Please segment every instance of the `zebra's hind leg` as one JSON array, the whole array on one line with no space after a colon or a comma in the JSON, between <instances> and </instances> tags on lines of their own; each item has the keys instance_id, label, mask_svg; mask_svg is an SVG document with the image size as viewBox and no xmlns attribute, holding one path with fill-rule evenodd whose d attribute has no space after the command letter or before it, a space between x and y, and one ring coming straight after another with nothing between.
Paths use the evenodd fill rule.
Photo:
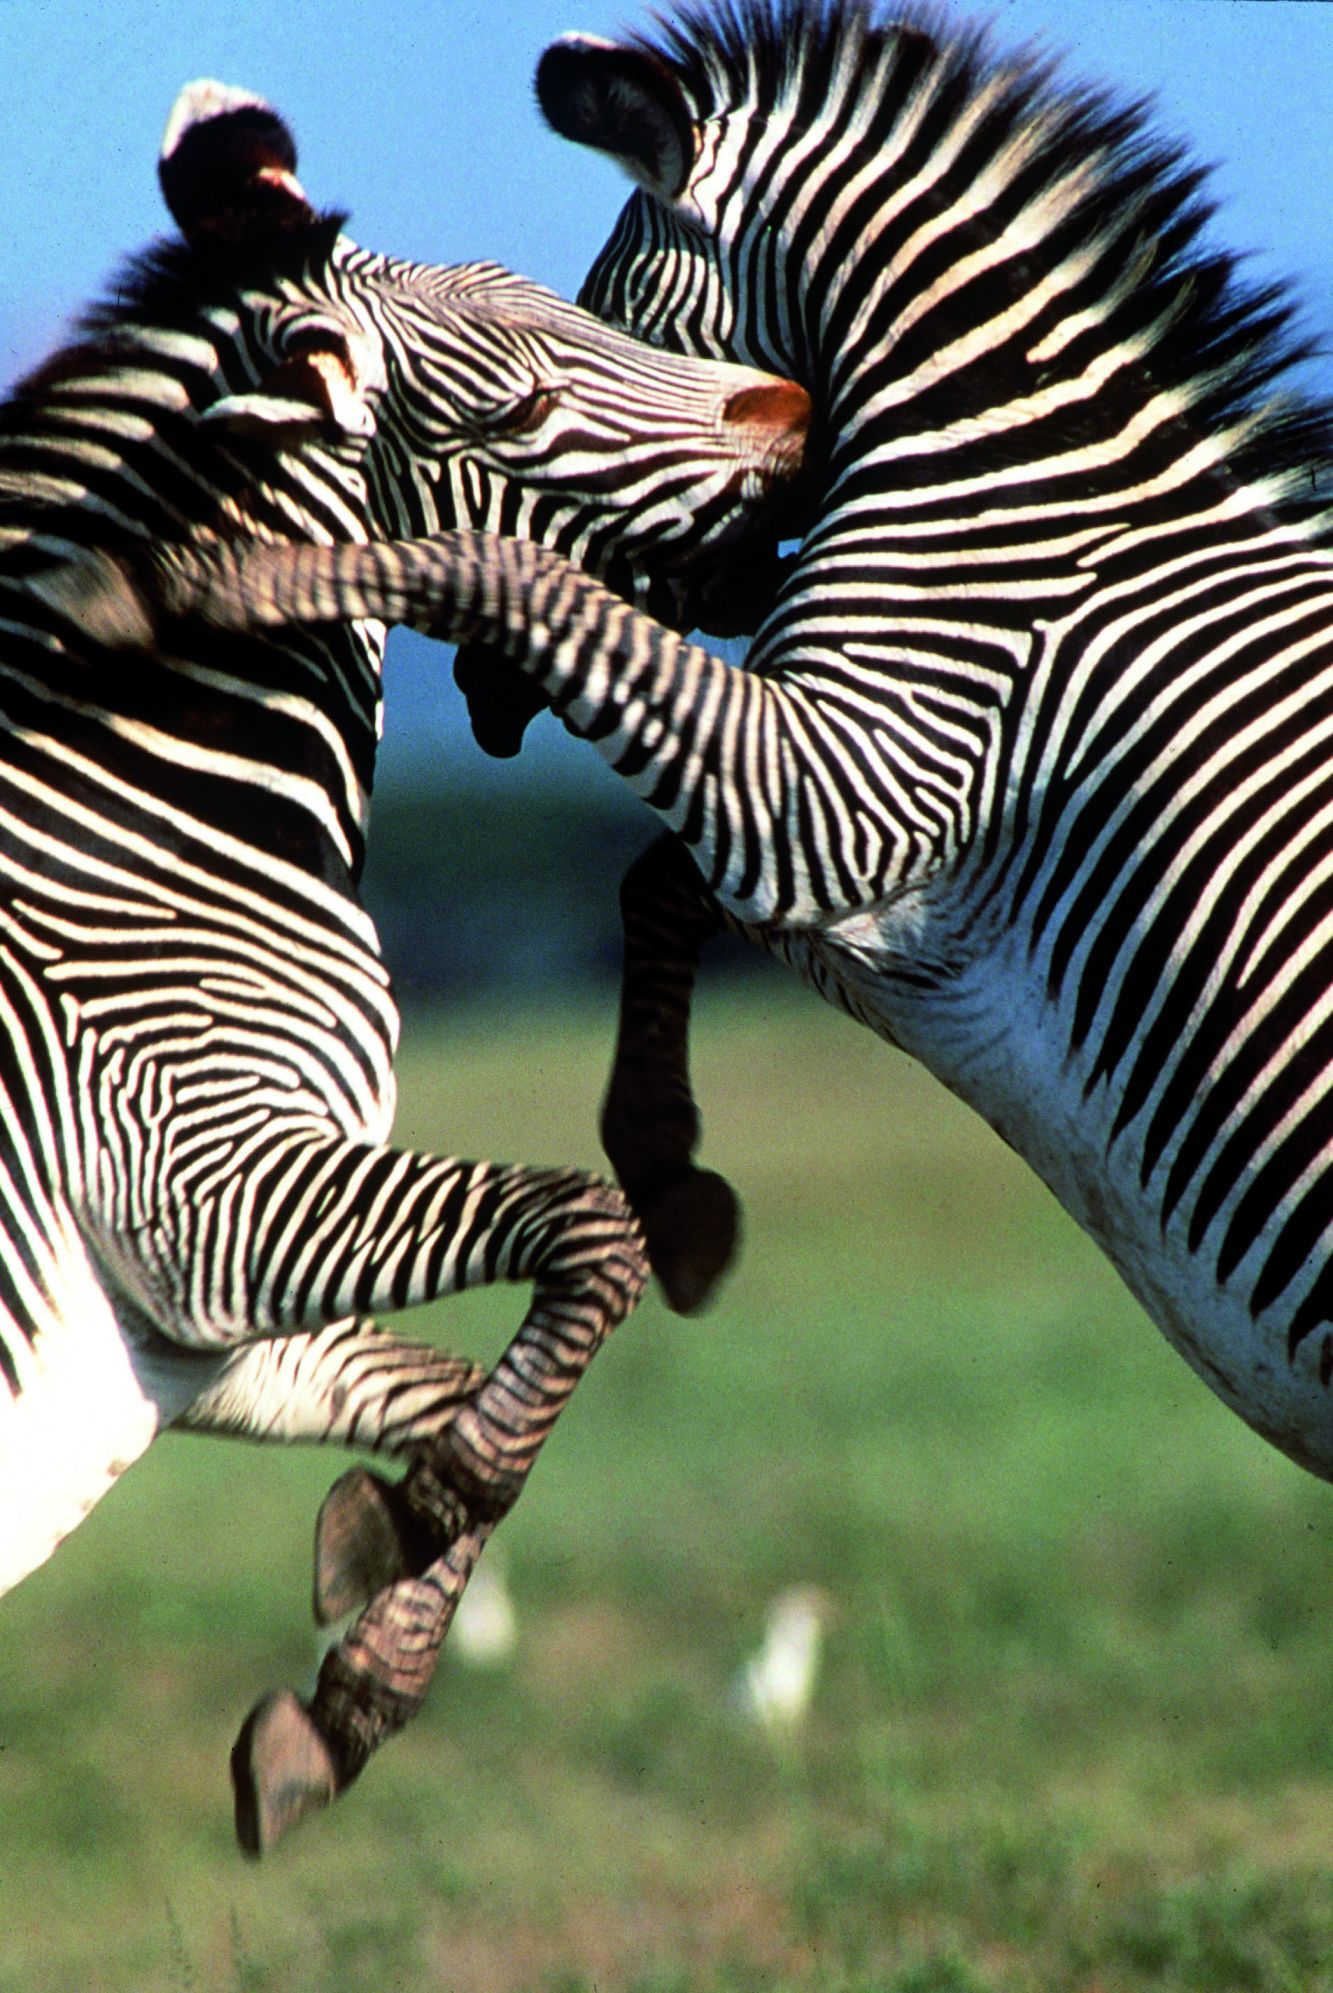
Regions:
<instances>
[{"instance_id":1,"label":"zebra's hind leg","mask_svg":"<svg viewBox=\"0 0 1333 1993\"><path fill-rule=\"evenodd\" d=\"M317 1541L317 1586L327 1583L326 1605L356 1604L359 1584L388 1578L349 1632L326 1656L314 1695L305 1706L287 1692L265 1699L249 1717L232 1756L238 1838L249 1853L263 1853L306 1813L321 1807L353 1781L378 1745L410 1719L423 1700L459 1598L489 1535L520 1492L536 1456L596 1351L638 1298L648 1268L621 1195L608 1186L585 1183L576 1193L583 1226L577 1234L551 1210L511 1271L537 1276L525 1321L487 1378L438 1435L420 1446L402 1483L391 1490L371 1476L353 1477L350 1504L325 1501ZM367 1546L367 1511L355 1490L378 1489Z\"/></svg>"},{"instance_id":2,"label":"zebra's hind leg","mask_svg":"<svg viewBox=\"0 0 1333 1993\"><path fill-rule=\"evenodd\" d=\"M740 1236L740 1202L724 1177L693 1162L702 1127L689 1080L688 1048L691 1001L702 944L722 930L724 921L686 848L671 834L657 839L631 867L620 887L624 953L618 1038L600 1125L604 1147L642 1226L652 1267L673 1310L688 1315L705 1306L735 1256Z\"/></svg>"},{"instance_id":3,"label":"zebra's hind leg","mask_svg":"<svg viewBox=\"0 0 1333 1993\"><path fill-rule=\"evenodd\" d=\"M405 1577L381 1590L343 1639L326 1654L313 1695L307 1705L287 1689L262 1699L243 1726L231 1756L237 1838L244 1852L260 1858L306 1815L322 1808L352 1783L378 1746L410 1720L425 1698L442 1645L465 1587L494 1524L466 1526L459 1508L458 1533L449 1549L417 1577Z\"/></svg>"}]
</instances>

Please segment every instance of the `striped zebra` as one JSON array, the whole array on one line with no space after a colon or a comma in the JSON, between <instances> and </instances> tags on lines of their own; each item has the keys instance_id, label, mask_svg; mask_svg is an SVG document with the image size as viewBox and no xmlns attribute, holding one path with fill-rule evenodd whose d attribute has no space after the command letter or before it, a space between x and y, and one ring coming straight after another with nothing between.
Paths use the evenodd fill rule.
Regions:
<instances>
[{"instance_id":1,"label":"striped zebra","mask_svg":"<svg viewBox=\"0 0 1333 1993\"><path fill-rule=\"evenodd\" d=\"M1025 1157L1097 1242L1186 1361L1255 1429L1312 1472L1333 1479L1333 569L1326 490L1330 410L1275 391L1294 353L1282 297L1241 287L1230 262L1200 241L1200 177L1145 119L920 13L890 24L852 0L732 0L620 45L566 37L541 59L538 95L556 129L611 153L639 182L585 288L598 311L662 345L780 368L810 389L817 470L804 539L741 671L675 637L546 550L451 533L371 569L359 550L305 550L231 574L175 575L167 593L211 595L218 620L385 608L440 634L501 643L673 830L627 881L628 984L607 1146L636 1202L687 1169L695 1133L684 1038L696 945L723 919L784 959L822 995L922 1061Z\"/></svg>"},{"instance_id":2,"label":"striped zebra","mask_svg":"<svg viewBox=\"0 0 1333 1993\"><path fill-rule=\"evenodd\" d=\"M684 604L799 460L805 394L747 369L657 355L535 286L487 264L442 270L367 253L306 201L287 127L249 94L203 83L184 92L168 124L159 173L181 237L141 258L73 339L0 407L0 1591L39 1565L164 1426L280 1441L315 1440L415 1457L403 1492L355 1471L321 1515L316 1588L325 1618L359 1606L394 1578L328 1657L308 1710L288 1694L259 1706L237 1749L238 1830L252 1852L344 1785L416 1705L470 1569L590 1356L639 1296L647 1264L623 1194L587 1172L466 1162L393 1148L395 1010L372 925L356 896L380 712L381 625L244 640L184 622L158 650L114 654L91 635L75 606L101 561L154 545L359 540L460 521L534 534L668 605ZM496 1279L532 1281L532 1304L491 1373L380 1331L367 1316Z\"/></svg>"}]
</instances>

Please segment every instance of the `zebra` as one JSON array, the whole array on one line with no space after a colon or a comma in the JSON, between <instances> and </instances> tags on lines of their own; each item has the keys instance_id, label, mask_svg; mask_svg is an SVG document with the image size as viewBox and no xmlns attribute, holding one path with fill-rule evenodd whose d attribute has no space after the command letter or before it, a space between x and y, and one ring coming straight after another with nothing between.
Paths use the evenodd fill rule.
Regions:
<instances>
[{"instance_id":1,"label":"zebra","mask_svg":"<svg viewBox=\"0 0 1333 1993\"><path fill-rule=\"evenodd\" d=\"M68 344L0 404L0 1058L0 1591L39 1565L164 1426L275 1441L320 1440L413 1459L410 1486L394 1490L360 1468L333 1489L318 1526L317 1597L323 1618L367 1608L327 1657L308 1706L285 1691L253 1711L233 1758L239 1837L253 1854L343 1787L416 1706L468 1573L593 1351L636 1302L648 1269L641 1237L621 1192L586 1171L466 1162L393 1148L395 1010L372 924L356 896L380 711L381 624L245 641L178 623L168 646L129 654L100 645L76 609L101 561L160 544L339 542L462 520L535 534L672 608L689 600L798 465L807 397L750 369L661 356L493 264L435 268L366 252L306 199L288 126L253 94L206 81L183 91L169 120L158 170L179 236L142 256ZM523 1326L491 1372L379 1330L372 1314L500 1278L535 1283Z\"/></svg>"},{"instance_id":2,"label":"zebra","mask_svg":"<svg viewBox=\"0 0 1333 1993\"><path fill-rule=\"evenodd\" d=\"M725 923L785 960L819 994L922 1062L1021 1153L1101 1248L1187 1363L1256 1431L1312 1473L1333 1480L1333 989L1333 524L1324 487L1331 409L1276 388L1300 351L1281 291L1243 287L1230 260L1200 240L1202 174L1154 133L1143 107L1121 107L918 10L890 22L855 0L728 0L620 44L566 36L541 58L537 94L556 131L611 153L638 183L589 277L582 301L660 346L788 372L811 392L814 469L801 541L740 671L662 627L548 550L456 531L389 550L305 549L163 578L164 600L204 599L218 621L378 612L505 649L670 827L625 882L628 966L605 1146L638 1207L688 1172L698 1131L685 1054L689 996L699 943Z\"/></svg>"}]
</instances>

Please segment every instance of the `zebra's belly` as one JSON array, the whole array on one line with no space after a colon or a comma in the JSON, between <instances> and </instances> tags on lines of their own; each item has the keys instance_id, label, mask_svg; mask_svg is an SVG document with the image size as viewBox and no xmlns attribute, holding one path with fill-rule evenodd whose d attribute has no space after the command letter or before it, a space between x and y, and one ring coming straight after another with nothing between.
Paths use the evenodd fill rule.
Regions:
<instances>
[{"instance_id":1,"label":"zebra's belly","mask_svg":"<svg viewBox=\"0 0 1333 1993\"><path fill-rule=\"evenodd\" d=\"M35 1318L21 1325L10 1319L0 1321L0 1333L16 1382L0 1379L0 1595L43 1563L151 1441L164 1417L175 1413L157 1402L136 1370L131 1347L88 1260L76 1251L68 1256Z\"/></svg>"},{"instance_id":2,"label":"zebra's belly","mask_svg":"<svg viewBox=\"0 0 1333 1993\"><path fill-rule=\"evenodd\" d=\"M853 922L817 945L863 1019L928 1067L949 1089L973 1107L1034 1170L1106 1254L1161 1331L1212 1389L1255 1430L1310 1471L1333 1481L1333 1321L1301 1327L1333 1259L1333 1154L1327 1175L1328 1241L1273 1298L1257 1308L1254 1299L1286 1213L1276 1213L1233 1266L1219 1265L1227 1218L1245 1194L1244 1178L1215 1225L1192 1238L1189 1200L1168 1211L1164 1199L1170 1154L1144 1173L1143 1114L1118 1129L1119 1093L1108 1083L1086 1086L1085 1062L1069 1051L1070 1031L1019 947L995 952L930 987L894 974L879 929L878 963Z\"/></svg>"}]
</instances>

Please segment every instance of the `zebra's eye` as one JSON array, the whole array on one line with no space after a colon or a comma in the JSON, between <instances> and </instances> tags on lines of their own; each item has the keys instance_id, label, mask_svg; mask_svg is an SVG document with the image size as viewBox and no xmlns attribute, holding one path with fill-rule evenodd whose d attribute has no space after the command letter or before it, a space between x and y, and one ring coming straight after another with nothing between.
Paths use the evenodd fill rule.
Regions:
<instances>
[{"instance_id":1,"label":"zebra's eye","mask_svg":"<svg viewBox=\"0 0 1333 1993\"><path fill-rule=\"evenodd\" d=\"M486 438L499 438L524 435L539 428L555 406L557 398L556 389L545 386L534 386L529 392L488 408L473 410L473 421L478 431Z\"/></svg>"}]
</instances>

